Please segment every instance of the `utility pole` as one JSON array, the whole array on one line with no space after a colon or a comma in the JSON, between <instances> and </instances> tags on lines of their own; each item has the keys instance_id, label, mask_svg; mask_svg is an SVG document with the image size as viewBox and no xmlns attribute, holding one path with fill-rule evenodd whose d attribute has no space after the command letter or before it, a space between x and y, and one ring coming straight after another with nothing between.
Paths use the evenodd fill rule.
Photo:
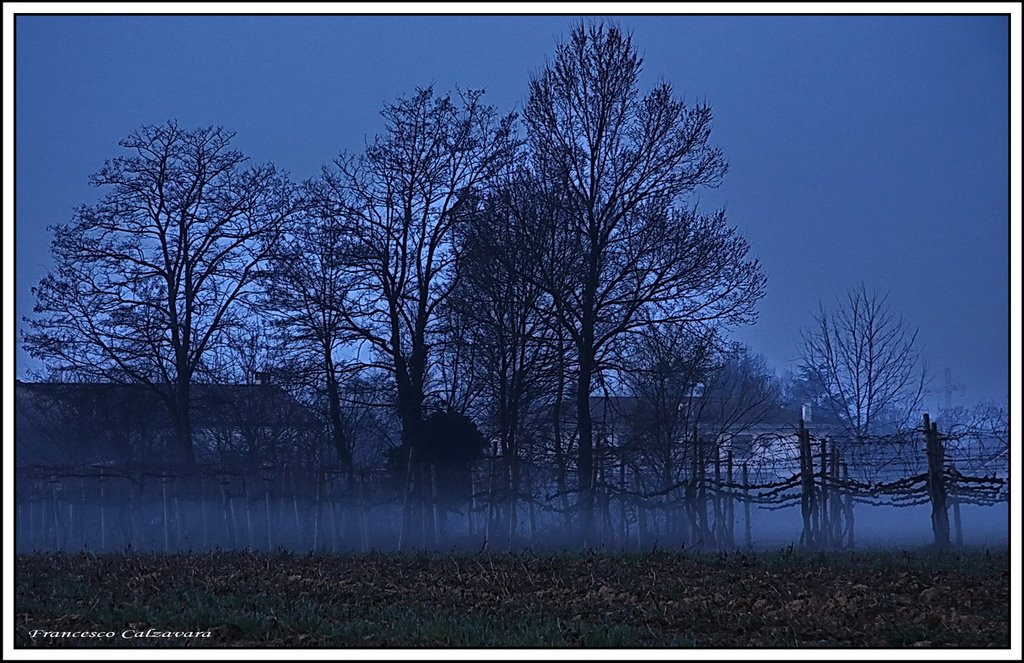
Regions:
<instances>
[{"instance_id":1,"label":"utility pole","mask_svg":"<svg viewBox=\"0 0 1024 663\"><path fill-rule=\"evenodd\" d=\"M952 380L950 367L944 370L944 381L942 387L928 390L931 393L942 393L944 398L944 405L943 412L948 413L952 407L952 400L953 392L964 392L967 387L963 384L954 384Z\"/></svg>"},{"instance_id":2,"label":"utility pole","mask_svg":"<svg viewBox=\"0 0 1024 663\"><path fill-rule=\"evenodd\" d=\"M951 370L947 367L944 372L944 385L945 407L946 411L951 410L951 399L953 391L965 391L965 385L961 384L953 384L951 377Z\"/></svg>"}]
</instances>

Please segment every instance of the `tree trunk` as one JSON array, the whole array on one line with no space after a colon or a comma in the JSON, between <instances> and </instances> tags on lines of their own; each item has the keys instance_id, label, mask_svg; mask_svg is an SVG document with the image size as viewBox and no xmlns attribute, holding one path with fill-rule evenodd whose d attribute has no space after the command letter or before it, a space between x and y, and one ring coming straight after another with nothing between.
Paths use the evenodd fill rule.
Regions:
<instances>
[{"instance_id":1,"label":"tree trunk","mask_svg":"<svg viewBox=\"0 0 1024 663\"><path fill-rule=\"evenodd\" d=\"M190 407L190 381L184 380L175 385L173 418L180 461L187 466L194 466L195 460L192 439L192 431Z\"/></svg>"},{"instance_id":2,"label":"tree trunk","mask_svg":"<svg viewBox=\"0 0 1024 663\"><path fill-rule=\"evenodd\" d=\"M579 461L578 465L580 494L579 507L582 511L582 530L583 548L590 547L593 533L594 489L593 429L589 397L592 379L592 364L581 356L576 399L579 448Z\"/></svg>"}]
</instances>

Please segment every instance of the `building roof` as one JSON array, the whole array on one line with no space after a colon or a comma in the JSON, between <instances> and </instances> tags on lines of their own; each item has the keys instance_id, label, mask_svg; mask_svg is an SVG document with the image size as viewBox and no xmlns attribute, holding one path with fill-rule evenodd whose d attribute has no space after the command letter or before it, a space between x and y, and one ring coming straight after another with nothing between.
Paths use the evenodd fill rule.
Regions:
<instances>
[{"instance_id":1,"label":"building roof","mask_svg":"<svg viewBox=\"0 0 1024 663\"><path fill-rule=\"evenodd\" d=\"M17 381L15 385L15 418L16 464L64 462L72 458L79 462L90 462L124 455L128 446L143 437L153 440L170 439L174 429L169 407L170 385L156 385L101 383L30 383ZM276 384L193 384L190 389L192 431L227 429L252 429L272 427L295 429L312 429L322 425L315 415Z\"/></svg>"}]
</instances>

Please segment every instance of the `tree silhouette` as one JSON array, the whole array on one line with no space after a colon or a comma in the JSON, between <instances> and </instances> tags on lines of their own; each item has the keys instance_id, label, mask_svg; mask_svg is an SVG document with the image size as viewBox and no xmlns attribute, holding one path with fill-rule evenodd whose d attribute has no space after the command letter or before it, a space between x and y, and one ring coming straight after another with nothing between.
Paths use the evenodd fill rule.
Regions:
<instances>
[{"instance_id":1,"label":"tree silhouette","mask_svg":"<svg viewBox=\"0 0 1024 663\"><path fill-rule=\"evenodd\" d=\"M577 25L568 41L557 46L554 61L532 80L525 114L533 167L562 207L562 214L552 218L552 256L538 276L551 298L555 316L572 340L577 356L575 407L578 431L578 464L584 539L591 531L594 478L593 426L588 401L608 353L627 336L655 323L712 320L735 323L751 320L765 283L757 262L747 257L748 245L726 222L723 212L703 216L693 208L675 208L672 203L698 187L718 185L727 168L720 150L710 145L711 107L701 104L691 107L673 98L672 86L663 82L641 97L637 85L642 62L629 36L614 27Z\"/></svg>"},{"instance_id":2,"label":"tree silhouette","mask_svg":"<svg viewBox=\"0 0 1024 663\"><path fill-rule=\"evenodd\" d=\"M905 427L917 411L923 396L926 378L925 367L915 345L917 332L907 328L904 322L887 304L887 295L882 295L860 283L849 290L845 299L830 310L822 304L811 328L802 330L802 367L826 390L827 404L833 414L847 425L856 436L865 436L884 432L882 427L899 428Z\"/></svg>"},{"instance_id":3,"label":"tree silhouette","mask_svg":"<svg viewBox=\"0 0 1024 663\"><path fill-rule=\"evenodd\" d=\"M52 227L54 267L33 291L38 300L23 340L26 350L57 374L72 375L80 379L144 384L156 391L167 405L176 431L178 455L186 463L194 462L190 415L190 387L208 353L215 351L225 330L244 323L255 301L257 277L278 244L284 223L297 208L297 197L288 179L271 165L244 168L247 157L229 147L234 134L221 128L182 129L174 122L137 129L120 143L130 154L109 160L90 182L107 191L98 204L79 207L70 223Z\"/></svg>"}]
</instances>

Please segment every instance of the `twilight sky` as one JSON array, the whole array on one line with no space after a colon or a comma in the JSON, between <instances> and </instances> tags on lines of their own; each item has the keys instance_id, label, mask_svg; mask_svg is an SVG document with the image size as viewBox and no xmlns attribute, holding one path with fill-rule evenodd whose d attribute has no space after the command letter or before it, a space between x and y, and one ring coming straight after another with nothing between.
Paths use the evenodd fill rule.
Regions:
<instances>
[{"instance_id":1,"label":"twilight sky","mask_svg":"<svg viewBox=\"0 0 1024 663\"><path fill-rule=\"evenodd\" d=\"M945 367L967 390L953 404L1008 400L1009 286L1008 19L1004 17L904 17L628 16L613 19L632 34L646 62L642 88L665 78L685 100L707 100L716 112L712 140L725 150L731 168L720 188L699 194L702 207L725 207L731 222L748 238L770 281L757 324L737 331L734 336L765 355L780 372L797 364L800 327L809 325L820 301L830 304L858 280L889 294L889 302L913 328L939 388ZM572 25L573 17L384 17L20 16L15 21L16 201L16 318L32 313L31 288L50 268L48 225L70 221L74 207L98 199L87 177L120 151L116 143L139 125L175 119L184 127L221 125L238 133L233 145L258 162L273 161L298 180L311 176L342 149L356 151L382 127L381 103L432 83L442 92L457 87L487 89L486 100L505 111L523 107L530 73L537 72ZM18 347L16 375L39 367ZM926 401L933 409L943 398L935 392Z\"/></svg>"}]
</instances>

